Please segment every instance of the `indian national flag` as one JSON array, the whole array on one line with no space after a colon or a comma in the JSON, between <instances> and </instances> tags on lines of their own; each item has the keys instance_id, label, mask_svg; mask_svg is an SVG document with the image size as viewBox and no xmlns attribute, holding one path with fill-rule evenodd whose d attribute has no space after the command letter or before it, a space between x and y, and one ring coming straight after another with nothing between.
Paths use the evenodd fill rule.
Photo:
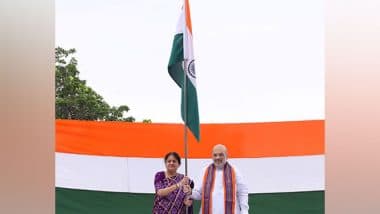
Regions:
<instances>
[{"instance_id":1,"label":"indian national flag","mask_svg":"<svg viewBox=\"0 0 380 214\"><path fill-rule=\"evenodd\" d=\"M184 126L180 124L154 123L149 124L139 123L56 120L56 214L81 213L102 214L106 213L119 214L141 214L152 213L154 197L154 174L165 169L163 157L167 152L176 151L183 157L183 150L182 145L178 143L183 139L181 132ZM192 152L189 155L188 165L189 177L196 178L199 174L201 169L211 163L211 150L214 144L221 143L227 146L229 161L239 169L248 185L250 213L259 214L324 214L324 120L311 120L309 121L292 121L253 123L237 123L201 124L202 132L202 143L197 143L196 138L189 138L189 148ZM195 201L195 211L199 210L199 201ZM183 164L178 170L184 174Z\"/></svg>"},{"instance_id":2,"label":"indian national flag","mask_svg":"<svg viewBox=\"0 0 380 214\"><path fill-rule=\"evenodd\" d=\"M200 138L199 119L196 85L196 78L194 62L192 29L190 13L189 1L185 0L185 1L177 26L169 61L168 70L170 75L177 84L182 90L181 112L182 118L186 123L186 125L194 135L199 142ZM186 106L186 113L185 110L185 104Z\"/></svg>"}]
</instances>

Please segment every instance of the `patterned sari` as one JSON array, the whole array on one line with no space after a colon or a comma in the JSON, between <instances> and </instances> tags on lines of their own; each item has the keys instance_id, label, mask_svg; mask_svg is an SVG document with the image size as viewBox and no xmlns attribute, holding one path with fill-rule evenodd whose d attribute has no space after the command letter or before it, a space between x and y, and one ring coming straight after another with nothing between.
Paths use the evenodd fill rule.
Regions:
<instances>
[{"instance_id":1,"label":"patterned sari","mask_svg":"<svg viewBox=\"0 0 380 214\"><path fill-rule=\"evenodd\" d=\"M152 214L184 214L186 207L183 202L186 196L186 195L180 187L166 196L161 196L155 195L153 210ZM163 189L168 187L174 185L179 182L184 178L184 175L179 173L175 176L166 179L165 172L164 172L163 171L156 173L154 183L156 193L159 189ZM188 214L192 214L192 208L190 206Z\"/></svg>"}]
</instances>

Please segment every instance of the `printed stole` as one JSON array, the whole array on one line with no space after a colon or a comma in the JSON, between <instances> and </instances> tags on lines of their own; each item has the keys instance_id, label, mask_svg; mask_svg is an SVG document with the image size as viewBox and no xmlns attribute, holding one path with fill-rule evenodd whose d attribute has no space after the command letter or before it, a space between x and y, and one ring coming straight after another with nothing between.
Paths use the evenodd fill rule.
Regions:
<instances>
[{"instance_id":1,"label":"printed stole","mask_svg":"<svg viewBox=\"0 0 380 214\"><path fill-rule=\"evenodd\" d=\"M224 166L223 171L224 196L224 206L225 214L235 214L236 182L236 177L235 172L231 165L227 162ZM206 170L203 180L202 197L202 214L212 214L212 194L214 186L216 167L212 163Z\"/></svg>"}]
</instances>

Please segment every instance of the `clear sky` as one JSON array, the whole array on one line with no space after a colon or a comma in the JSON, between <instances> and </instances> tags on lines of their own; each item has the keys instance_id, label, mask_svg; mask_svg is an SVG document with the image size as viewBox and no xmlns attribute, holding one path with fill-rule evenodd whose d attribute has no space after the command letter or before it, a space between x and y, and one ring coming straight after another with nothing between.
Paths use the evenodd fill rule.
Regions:
<instances>
[{"instance_id":1,"label":"clear sky","mask_svg":"<svg viewBox=\"0 0 380 214\"><path fill-rule=\"evenodd\" d=\"M205 123L280 121L297 120L325 119L324 72L324 1L320 0L258 0L190 0L194 42L195 67L197 75L197 81L200 122ZM79 63L80 78L83 79L111 105L120 105L127 104L131 109L128 115L132 115L139 121L148 118L156 122L181 122L180 113L180 90L168 74L167 68L175 29L182 4L179 0L56 0L56 45L68 49L74 47L77 51L76 57Z\"/></svg>"}]
</instances>

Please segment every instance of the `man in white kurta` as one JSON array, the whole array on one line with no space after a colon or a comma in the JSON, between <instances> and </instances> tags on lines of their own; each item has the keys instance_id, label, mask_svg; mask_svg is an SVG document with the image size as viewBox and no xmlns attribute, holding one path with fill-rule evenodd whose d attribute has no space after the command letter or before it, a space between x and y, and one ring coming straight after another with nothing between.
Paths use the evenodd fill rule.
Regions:
<instances>
[{"instance_id":1,"label":"man in white kurta","mask_svg":"<svg viewBox=\"0 0 380 214\"><path fill-rule=\"evenodd\" d=\"M213 183L213 187L208 187L209 190L211 188L210 195L211 199L209 204L210 208L208 209L210 214L219 214L232 213L225 211L226 196L225 177L224 170L227 163L227 148L223 145L219 144L214 147L212 153L212 157L215 168ZM235 200L233 204L234 206L234 214L248 214L249 207L248 202L248 189L246 184L243 180L242 176L238 169L234 165L229 164L234 172L234 177L233 181L234 188L232 188L234 191L234 196ZM204 197L201 196L205 191L204 185L209 185L205 181L205 173L207 173L209 166L204 168L195 183L195 186L192 192L191 198L198 200L202 200L202 205L204 205ZM200 214L202 214L203 207L201 206Z\"/></svg>"}]
</instances>

